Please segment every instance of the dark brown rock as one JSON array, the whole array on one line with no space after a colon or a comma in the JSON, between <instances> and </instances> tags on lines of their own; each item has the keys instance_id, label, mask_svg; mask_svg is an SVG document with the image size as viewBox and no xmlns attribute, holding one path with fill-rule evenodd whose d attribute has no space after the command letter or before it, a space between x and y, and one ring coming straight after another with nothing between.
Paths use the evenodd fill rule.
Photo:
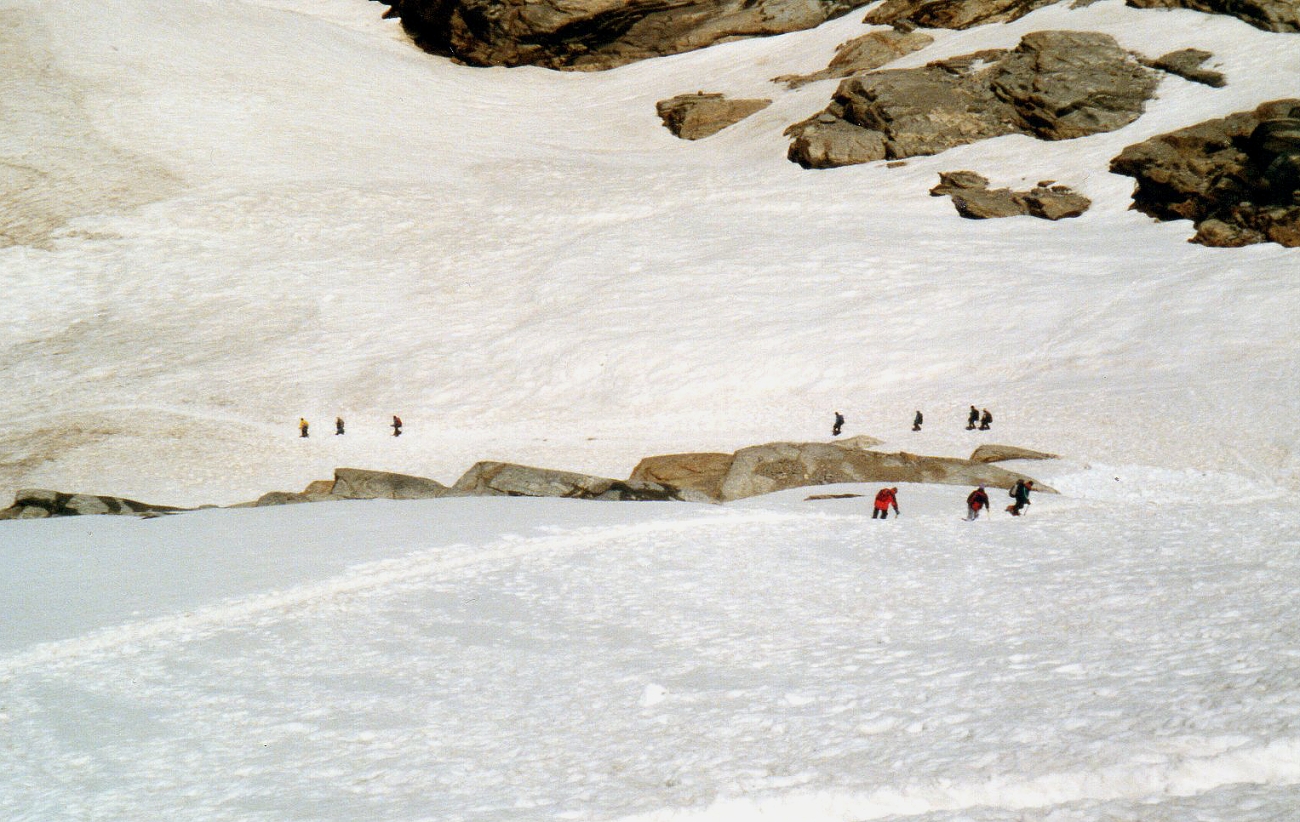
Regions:
<instances>
[{"instance_id":1,"label":"dark brown rock","mask_svg":"<svg viewBox=\"0 0 1300 822\"><path fill-rule=\"evenodd\" d=\"M728 99L724 95L700 93L681 95L656 103L657 112L664 124L675 136L689 140L698 140L712 135L769 106L773 102L769 99Z\"/></svg>"},{"instance_id":2,"label":"dark brown rock","mask_svg":"<svg viewBox=\"0 0 1300 822\"><path fill-rule=\"evenodd\" d=\"M655 483L699 492L712 499L720 499L721 485L734 458L734 454L720 453L688 453L647 457L638 463L629 477L629 481Z\"/></svg>"},{"instance_id":3,"label":"dark brown rock","mask_svg":"<svg viewBox=\"0 0 1300 822\"><path fill-rule=\"evenodd\" d=\"M1197 49L1188 48L1166 54L1154 60L1142 61L1144 65L1179 76L1190 81L1218 88L1226 85L1226 78L1222 73L1202 68L1203 63L1211 57L1212 53Z\"/></svg>"},{"instance_id":4,"label":"dark brown rock","mask_svg":"<svg viewBox=\"0 0 1300 822\"><path fill-rule=\"evenodd\" d=\"M904 24L935 29L964 29L984 24L1011 22L1039 8L1056 3L1061 0L888 0L873 10L864 18L864 23L878 25L895 25Z\"/></svg>"},{"instance_id":5,"label":"dark brown rock","mask_svg":"<svg viewBox=\"0 0 1300 822\"><path fill-rule=\"evenodd\" d=\"M11 507L0 511L0 520L57 517L87 515L120 515L151 516L181 512L189 509L148 504L121 497L66 493L42 489L25 489L18 492Z\"/></svg>"},{"instance_id":6,"label":"dark brown rock","mask_svg":"<svg viewBox=\"0 0 1300 822\"><path fill-rule=\"evenodd\" d=\"M680 501L709 502L713 500L698 492L654 482L624 481L570 472L507 463L484 461L476 464L457 481L453 489L460 494L482 496L512 496L553 497L595 500Z\"/></svg>"},{"instance_id":7,"label":"dark brown rock","mask_svg":"<svg viewBox=\"0 0 1300 822\"><path fill-rule=\"evenodd\" d=\"M1232 16L1262 30L1283 33L1300 32L1300 5L1293 0L1127 0L1127 5L1138 8L1163 9L1183 8L1202 12Z\"/></svg>"},{"instance_id":8,"label":"dark brown rock","mask_svg":"<svg viewBox=\"0 0 1300 822\"><path fill-rule=\"evenodd\" d=\"M1051 220L1056 220L1081 216L1090 206L1092 201L1061 185L1052 185L1049 180L1026 192L1018 192L1007 189L987 189L987 179L971 171L940 173L940 184L930 190L931 196L950 195L957 211L963 217L971 219L983 219L1022 216L1030 216Z\"/></svg>"},{"instance_id":9,"label":"dark brown rock","mask_svg":"<svg viewBox=\"0 0 1300 822\"><path fill-rule=\"evenodd\" d=\"M807 75L785 75L773 78L773 82L785 83L791 90L816 81L844 78L857 73L873 70L901 57L926 47L934 41L930 35L919 32L908 32L892 29L872 32L837 46L836 54L826 69Z\"/></svg>"}]
</instances>

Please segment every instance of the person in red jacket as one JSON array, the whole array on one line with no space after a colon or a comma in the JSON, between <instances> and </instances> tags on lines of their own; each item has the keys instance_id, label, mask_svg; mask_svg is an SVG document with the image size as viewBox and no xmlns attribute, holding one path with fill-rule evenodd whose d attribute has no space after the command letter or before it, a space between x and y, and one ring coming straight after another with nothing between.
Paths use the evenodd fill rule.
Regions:
<instances>
[{"instance_id":1,"label":"person in red jacket","mask_svg":"<svg viewBox=\"0 0 1300 822\"><path fill-rule=\"evenodd\" d=\"M892 505L896 516L900 513L898 508L896 496L898 491L897 487L881 489L876 496L874 506L873 519L887 519L888 509Z\"/></svg>"},{"instance_id":2,"label":"person in red jacket","mask_svg":"<svg viewBox=\"0 0 1300 822\"><path fill-rule=\"evenodd\" d=\"M967 499L968 510L967 521L971 521L977 519L980 511L989 507L990 502L984 486L980 485L975 491L971 492Z\"/></svg>"}]
</instances>

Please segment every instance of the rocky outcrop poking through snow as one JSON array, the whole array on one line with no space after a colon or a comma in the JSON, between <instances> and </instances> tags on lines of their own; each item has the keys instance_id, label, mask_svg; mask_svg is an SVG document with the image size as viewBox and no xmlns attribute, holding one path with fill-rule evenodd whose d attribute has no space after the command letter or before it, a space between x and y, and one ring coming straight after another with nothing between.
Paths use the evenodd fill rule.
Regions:
<instances>
[{"instance_id":1,"label":"rocky outcrop poking through snow","mask_svg":"<svg viewBox=\"0 0 1300 822\"><path fill-rule=\"evenodd\" d=\"M827 110L791 128L790 160L813 169L846 164L835 158L854 157L856 163L880 158L841 145L847 142L862 144L865 139L854 129L878 134L886 160L936 154L948 148L1006 134L1021 133L1045 140L1062 140L1116 130L1138 119L1158 82L1157 75L1122 49L1110 35L1088 32L1048 31L1027 34L1013 51L985 51L934 63L915 69L878 71L851 77L842 82Z\"/></svg>"},{"instance_id":2,"label":"rocky outcrop poking through snow","mask_svg":"<svg viewBox=\"0 0 1300 822\"><path fill-rule=\"evenodd\" d=\"M940 173L941 183L930 190L932 196L950 195L959 214L964 218L981 219L1020 216L1030 216L1051 220L1079 217L1092 205L1089 199L1072 191L1069 187L1045 181L1028 191L1019 192L1008 189L989 189L987 179L971 171Z\"/></svg>"},{"instance_id":3,"label":"rocky outcrop poking through snow","mask_svg":"<svg viewBox=\"0 0 1300 822\"><path fill-rule=\"evenodd\" d=\"M1061 0L888 0L871 11L864 19L866 24L887 25L908 25L936 29L963 29L990 23L1006 23L1020 18L1039 8L1056 3Z\"/></svg>"},{"instance_id":4,"label":"rocky outcrop poking through snow","mask_svg":"<svg viewBox=\"0 0 1300 822\"><path fill-rule=\"evenodd\" d=\"M1203 64L1212 57L1212 53L1197 49L1188 48L1169 53L1154 60L1142 60L1144 65L1178 76L1191 81L1217 88L1226 86L1226 78L1222 73L1202 68Z\"/></svg>"},{"instance_id":5,"label":"rocky outcrop poking through snow","mask_svg":"<svg viewBox=\"0 0 1300 822\"><path fill-rule=\"evenodd\" d=\"M536 65L559 69L601 70L656 56L686 52L728 39L779 34L813 27L865 4L870 0L600 0L385 0L420 48L473 65Z\"/></svg>"},{"instance_id":6,"label":"rocky outcrop poking through snow","mask_svg":"<svg viewBox=\"0 0 1300 822\"><path fill-rule=\"evenodd\" d=\"M1300 5L1293 0L1127 0L1127 5L1139 8L1182 8L1209 13L1233 16L1259 29L1282 33L1300 32Z\"/></svg>"},{"instance_id":7,"label":"rocky outcrop poking through snow","mask_svg":"<svg viewBox=\"0 0 1300 822\"><path fill-rule=\"evenodd\" d=\"M1059 455L1012 446L996 444L985 444L976 448L969 459L973 462L986 463L1016 460L1046 460L1057 459Z\"/></svg>"},{"instance_id":8,"label":"rocky outcrop poking through snow","mask_svg":"<svg viewBox=\"0 0 1300 822\"><path fill-rule=\"evenodd\" d=\"M592 476L584 474L505 463L485 461L477 463L456 482L454 490L466 495L552 497L597 500L680 501L711 502L704 494L658 483L631 480L625 481Z\"/></svg>"},{"instance_id":9,"label":"rocky outcrop poking through snow","mask_svg":"<svg viewBox=\"0 0 1300 822\"><path fill-rule=\"evenodd\" d=\"M25 489L18 492L11 507L0 511L0 520L112 514L146 516L177 513L188 509L148 504L120 497L65 493L41 489Z\"/></svg>"},{"instance_id":10,"label":"rocky outcrop poking through snow","mask_svg":"<svg viewBox=\"0 0 1300 822\"><path fill-rule=\"evenodd\" d=\"M729 453L686 453L648 457L642 460L636 465L630 476L629 481L657 483L697 492L712 500L721 499L721 487L734 459L734 455Z\"/></svg>"},{"instance_id":11,"label":"rocky outcrop poking through snow","mask_svg":"<svg viewBox=\"0 0 1300 822\"><path fill-rule=\"evenodd\" d=\"M1111 171L1136 178L1133 208L1161 220L1190 219L1198 230L1192 241L1211 246L1233 247L1272 241L1288 247L1300 247L1300 98L1269 102L1253 110L1202 123L1130 146L1111 162Z\"/></svg>"},{"instance_id":12,"label":"rocky outcrop poking through snow","mask_svg":"<svg viewBox=\"0 0 1300 822\"><path fill-rule=\"evenodd\" d=\"M907 32L891 29L872 32L839 45L833 58L826 69L806 75L785 75L773 78L773 82L784 83L791 90L816 81L844 78L857 73L877 69L896 59L926 47L934 41L930 35L915 31Z\"/></svg>"},{"instance_id":13,"label":"rocky outcrop poking through snow","mask_svg":"<svg viewBox=\"0 0 1300 822\"><path fill-rule=\"evenodd\" d=\"M769 99L728 99L723 94L699 93L681 95L656 103L657 112L664 124L675 136L688 140L698 140L712 135L769 106L773 102Z\"/></svg>"},{"instance_id":14,"label":"rocky outcrop poking through snow","mask_svg":"<svg viewBox=\"0 0 1300 822\"><path fill-rule=\"evenodd\" d=\"M395 473L349 468L340 468L335 470L335 479L331 492L333 497L345 499L422 499L437 498L450 495L453 491L446 486L431 479Z\"/></svg>"}]
</instances>

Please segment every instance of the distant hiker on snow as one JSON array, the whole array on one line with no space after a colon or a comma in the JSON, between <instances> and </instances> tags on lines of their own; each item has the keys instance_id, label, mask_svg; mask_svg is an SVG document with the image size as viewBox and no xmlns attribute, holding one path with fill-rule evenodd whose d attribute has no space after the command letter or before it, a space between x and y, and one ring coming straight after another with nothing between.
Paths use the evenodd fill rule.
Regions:
<instances>
[{"instance_id":1,"label":"distant hiker on snow","mask_svg":"<svg viewBox=\"0 0 1300 822\"><path fill-rule=\"evenodd\" d=\"M309 436L309 422L304 418L300 418L298 426L300 431L300 438L306 438Z\"/></svg>"},{"instance_id":2,"label":"distant hiker on snow","mask_svg":"<svg viewBox=\"0 0 1300 822\"><path fill-rule=\"evenodd\" d=\"M393 415L391 426L393 429L393 436L398 437L402 434L402 421L399 416Z\"/></svg>"},{"instance_id":3,"label":"distant hiker on snow","mask_svg":"<svg viewBox=\"0 0 1300 822\"><path fill-rule=\"evenodd\" d=\"M976 426L980 419L980 414L978 409L972 405L968 416L968 424L965 430L975 430Z\"/></svg>"},{"instance_id":4,"label":"distant hiker on snow","mask_svg":"<svg viewBox=\"0 0 1300 822\"><path fill-rule=\"evenodd\" d=\"M990 412L986 409L984 409L980 418L979 430L990 430L991 423L993 418Z\"/></svg>"},{"instance_id":5,"label":"distant hiker on snow","mask_svg":"<svg viewBox=\"0 0 1300 822\"><path fill-rule=\"evenodd\" d=\"M885 488L879 491L875 498L874 507L872 518L887 519L888 510L891 504L897 517L900 514L896 497L898 490L897 486L891 488Z\"/></svg>"},{"instance_id":6,"label":"distant hiker on snow","mask_svg":"<svg viewBox=\"0 0 1300 822\"><path fill-rule=\"evenodd\" d=\"M1016 501L1013 504L1008 506L1006 510L1014 516L1021 516L1023 508L1031 503L1029 499L1030 493L1033 489L1033 480L1019 480L1008 494Z\"/></svg>"},{"instance_id":7,"label":"distant hiker on snow","mask_svg":"<svg viewBox=\"0 0 1300 822\"><path fill-rule=\"evenodd\" d=\"M834 421L832 431L832 436L839 436L842 430L845 420L843 416L840 412L836 411L834 415Z\"/></svg>"},{"instance_id":8,"label":"distant hiker on snow","mask_svg":"<svg viewBox=\"0 0 1300 822\"><path fill-rule=\"evenodd\" d=\"M340 417L336 417L336 435L341 435L345 434L345 425L344 420Z\"/></svg>"},{"instance_id":9,"label":"distant hiker on snow","mask_svg":"<svg viewBox=\"0 0 1300 822\"><path fill-rule=\"evenodd\" d=\"M923 423L923 416L921 410L916 410L912 429L915 433L920 431Z\"/></svg>"},{"instance_id":10,"label":"distant hiker on snow","mask_svg":"<svg viewBox=\"0 0 1300 822\"><path fill-rule=\"evenodd\" d=\"M984 485L980 485L977 489L971 492L967 498L968 513L965 519L969 522L977 519L981 510L988 508L990 502Z\"/></svg>"}]
</instances>

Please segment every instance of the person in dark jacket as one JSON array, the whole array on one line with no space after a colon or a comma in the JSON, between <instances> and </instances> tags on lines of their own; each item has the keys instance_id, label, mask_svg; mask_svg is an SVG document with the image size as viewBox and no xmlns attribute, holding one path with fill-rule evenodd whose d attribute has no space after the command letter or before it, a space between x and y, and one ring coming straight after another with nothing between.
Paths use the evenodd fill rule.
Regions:
<instances>
[{"instance_id":1,"label":"person in dark jacket","mask_svg":"<svg viewBox=\"0 0 1300 822\"><path fill-rule=\"evenodd\" d=\"M896 516L900 514L896 496L898 491L897 487L881 489L876 496L874 504L873 519L887 519L888 509L892 505Z\"/></svg>"},{"instance_id":2,"label":"person in dark jacket","mask_svg":"<svg viewBox=\"0 0 1300 822\"><path fill-rule=\"evenodd\" d=\"M834 419L832 431L832 436L839 436L842 430L845 420L843 416L840 412L836 411L834 415Z\"/></svg>"},{"instance_id":3,"label":"person in dark jacket","mask_svg":"<svg viewBox=\"0 0 1300 822\"><path fill-rule=\"evenodd\" d=\"M336 435L345 435L345 425L344 420L340 417L336 417Z\"/></svg>"},{"instance_id":4,"label":"person in dark jacket","mask_svg":"<svg viewBox=\"0 0 1300 822\"><path fill-rule=\"evenodd\" d=\"M914 417L912 430L916 432L920 432L923 422L923 416L921 411L917 410Z\"/></svg>"},{"instance_id":5,"label":"person in dark jacket","mask_svg":"<svg viewBox=\"0 0 1300 822\"><path fill-rule=\"evenodd\" d=\"M1009 495L1016 501L1006 510L1014 516L1021 516L1023 508L1030 504L1029 496L1033 488L1033 480L1021 480L1016 483L1014 487L1010 490Z\"/></svg>"},{"instance_id":6,"label":"person in dark jacket","mask_svg":"<svg viewBox=\"0 0 1300 822\"><path fill-rule=\"evenodd\" d=\"M965 519L968 521L972 521L978 518L980 511L988 508L990 502L984 486L980 485L978 488L970 493L967 498L968 513Z\"/></svg>"},{"instance_id":7,"label":"person in dark jacket","mask_svg":"<svg viewBox=\"0 0 1300 822\"><path fill-rule=\"evenodd\" d=\"M976 426L980 419L980 412L976 407L972 405L969 412L968 419L968 424L965 430L975 430Z\"/></svg>"},{"instance_id":8,"label":"person in dark jacket","mask_svg":"<svg viewBox=\"0 0 1300 822\"><path fill-rule=\"evenodd\" d=\"M984 409L980 417L980 421L979 430L990 430L991 423L993 418L990 412L986 409Z\"/></svg>"},{"instance_id":9,"label":"person in dark jacket","mask_svg":"<svg viewBox=\"0 0 1300 822\"><path fill-rule=\"evenodd\" d=\"M392 419L393 436L396 437L400 436L402 432L402 421L399 416L394 415Z\"/></svg>"}]
</instances>

